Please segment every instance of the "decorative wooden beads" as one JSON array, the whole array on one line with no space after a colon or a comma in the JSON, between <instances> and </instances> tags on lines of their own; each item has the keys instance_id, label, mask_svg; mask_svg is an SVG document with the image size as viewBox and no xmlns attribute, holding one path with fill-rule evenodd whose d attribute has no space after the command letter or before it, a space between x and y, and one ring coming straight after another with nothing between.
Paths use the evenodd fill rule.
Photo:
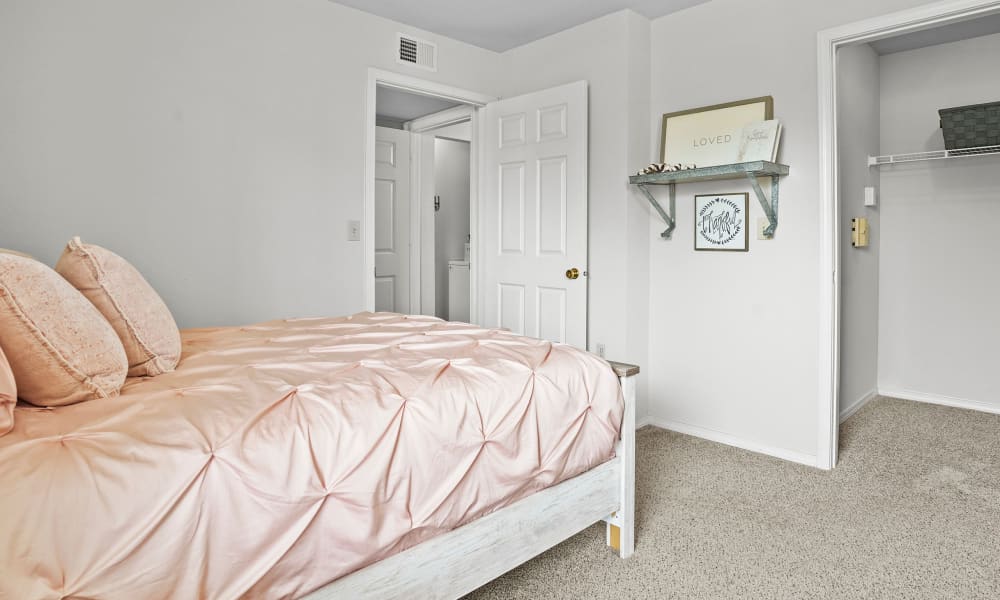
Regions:
<instances>
[{"instance_id":1,"label":"decorative wooden beads","mask_svg":"<svg viewBox=\"0 0 1000 600\"><path fill-rule=\"evenodd\" d=\"M644 175L663 172L673 172L685 170L691 170L697 168L694 164L683 165L681 164L652 163L636 174L638 175Z\"/></svg>"}]
</instances>

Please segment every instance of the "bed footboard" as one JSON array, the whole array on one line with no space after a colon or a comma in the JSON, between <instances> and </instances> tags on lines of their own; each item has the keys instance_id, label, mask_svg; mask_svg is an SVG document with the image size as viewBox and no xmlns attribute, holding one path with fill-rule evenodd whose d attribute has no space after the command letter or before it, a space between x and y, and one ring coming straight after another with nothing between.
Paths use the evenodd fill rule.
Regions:
<instances>
[{"instance_id":1,"label":"bed footboard","mask_svg":"<svg viewBox=\"0 0 1000 600\"><path fill-rule=\"evenodd\" d=\"M449 600L460 597L603 519L607 524L607 540L624 559L630 556L634 548L635 460L635 381L640 367L619 363L610 363L621 383L624 400L624 414L615 458L580 475L538 492L463 526L350 574L307 595L308 600L331 600L341 598L381 600L414 598Z\"/></svg>"}]
</instances>

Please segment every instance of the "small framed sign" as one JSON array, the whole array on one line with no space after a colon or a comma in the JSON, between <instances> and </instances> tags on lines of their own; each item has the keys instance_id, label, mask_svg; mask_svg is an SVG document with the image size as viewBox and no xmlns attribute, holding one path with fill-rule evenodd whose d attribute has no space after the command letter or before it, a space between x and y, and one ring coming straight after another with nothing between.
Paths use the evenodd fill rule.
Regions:
<instances>
[{"instance_id":1,"label":"small framed sign","mask_svg":"<svg viewBox=\"0 0 1000 600\"><path fill-rule=\"evenodd\" d=\"M695 250L718 251L748 251L749 232L747 227L748 219L749 197L748 192L716 195L695 195L694 244Z\"/></svg>"},{"instance_id":2,"label":"small framed sign","mask_svg":"<svg viewBox=\"0 0 1000 600\"><path fill-rule=\"evenodd\" d=\"M743 129L747 124L773 119L773 97L766 96L664 114L662 118L661 143L661 162L673 164L679 163L707 167L735 163L739 153Z\"/></svg>"}]
</instances>

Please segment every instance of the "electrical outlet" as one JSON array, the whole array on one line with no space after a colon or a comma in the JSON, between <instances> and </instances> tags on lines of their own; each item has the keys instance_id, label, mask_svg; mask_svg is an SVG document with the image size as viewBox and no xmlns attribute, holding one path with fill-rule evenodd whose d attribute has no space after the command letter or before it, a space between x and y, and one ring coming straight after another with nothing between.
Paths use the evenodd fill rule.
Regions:
<instances>
[{"instance_id":1,"label":"electrical outlet","mask_svg":"<svg viewBox=\"0 0 1000 600\"><path fill-rule=\"evenodd\" d=\"M348 222L348 241L360 241L361 237L361 226L360 221L352 220Z\"/></svg>"},{"instance_id":2,"label":"electrical outlet","mask_svg":"<svg viewBox=\"0 0 1000 600\"><path fill-rule=\"evenodd\" d=\"M597 355L603 358L605 357L606 348L604 343L597 343L596 346L596 351Z\"/></svg>"},{"instance_id":3,"label":"electrical outlet","mask_svg":"<svg viewBox=\"0 0 1000 600\"><path fill-rule=\"evenodd\" d=\"M769 220L765 217L759 217L757 223L757 240L768 240L772 238L765 235L764 231L769 225Z\"/></svg>"}]
</instances>

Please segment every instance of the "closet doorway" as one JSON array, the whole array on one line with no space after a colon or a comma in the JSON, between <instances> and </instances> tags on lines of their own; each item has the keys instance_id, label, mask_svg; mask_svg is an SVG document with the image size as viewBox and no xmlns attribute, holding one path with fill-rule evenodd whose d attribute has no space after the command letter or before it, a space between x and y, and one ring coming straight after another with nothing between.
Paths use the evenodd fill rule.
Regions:
<instances>
[{"instance_id":1,"label":"closet doorway","mask_svg":"<svg viewBox=\"0 0 1000 600\"><path fill-rule=\"evenodd\" d=\"M993 0L945 1L819 33L819 56L822 249L821 296L825 304L821 326L821 386L819 402L819 465L830 469L836 464L839 423L878 395L1000 413L1000 402L988 378L1000 355L992 339L1000 322L991 306L998 290L993 279L976 276L976 264L992 264L1000 255L1000 245L989 224L999 220L1000 152L977 150L948 152L939 124L938 109L1000 101L1000 79L986 76L1000 60L1000 2Z\"/></svg>"}]
</instances>

